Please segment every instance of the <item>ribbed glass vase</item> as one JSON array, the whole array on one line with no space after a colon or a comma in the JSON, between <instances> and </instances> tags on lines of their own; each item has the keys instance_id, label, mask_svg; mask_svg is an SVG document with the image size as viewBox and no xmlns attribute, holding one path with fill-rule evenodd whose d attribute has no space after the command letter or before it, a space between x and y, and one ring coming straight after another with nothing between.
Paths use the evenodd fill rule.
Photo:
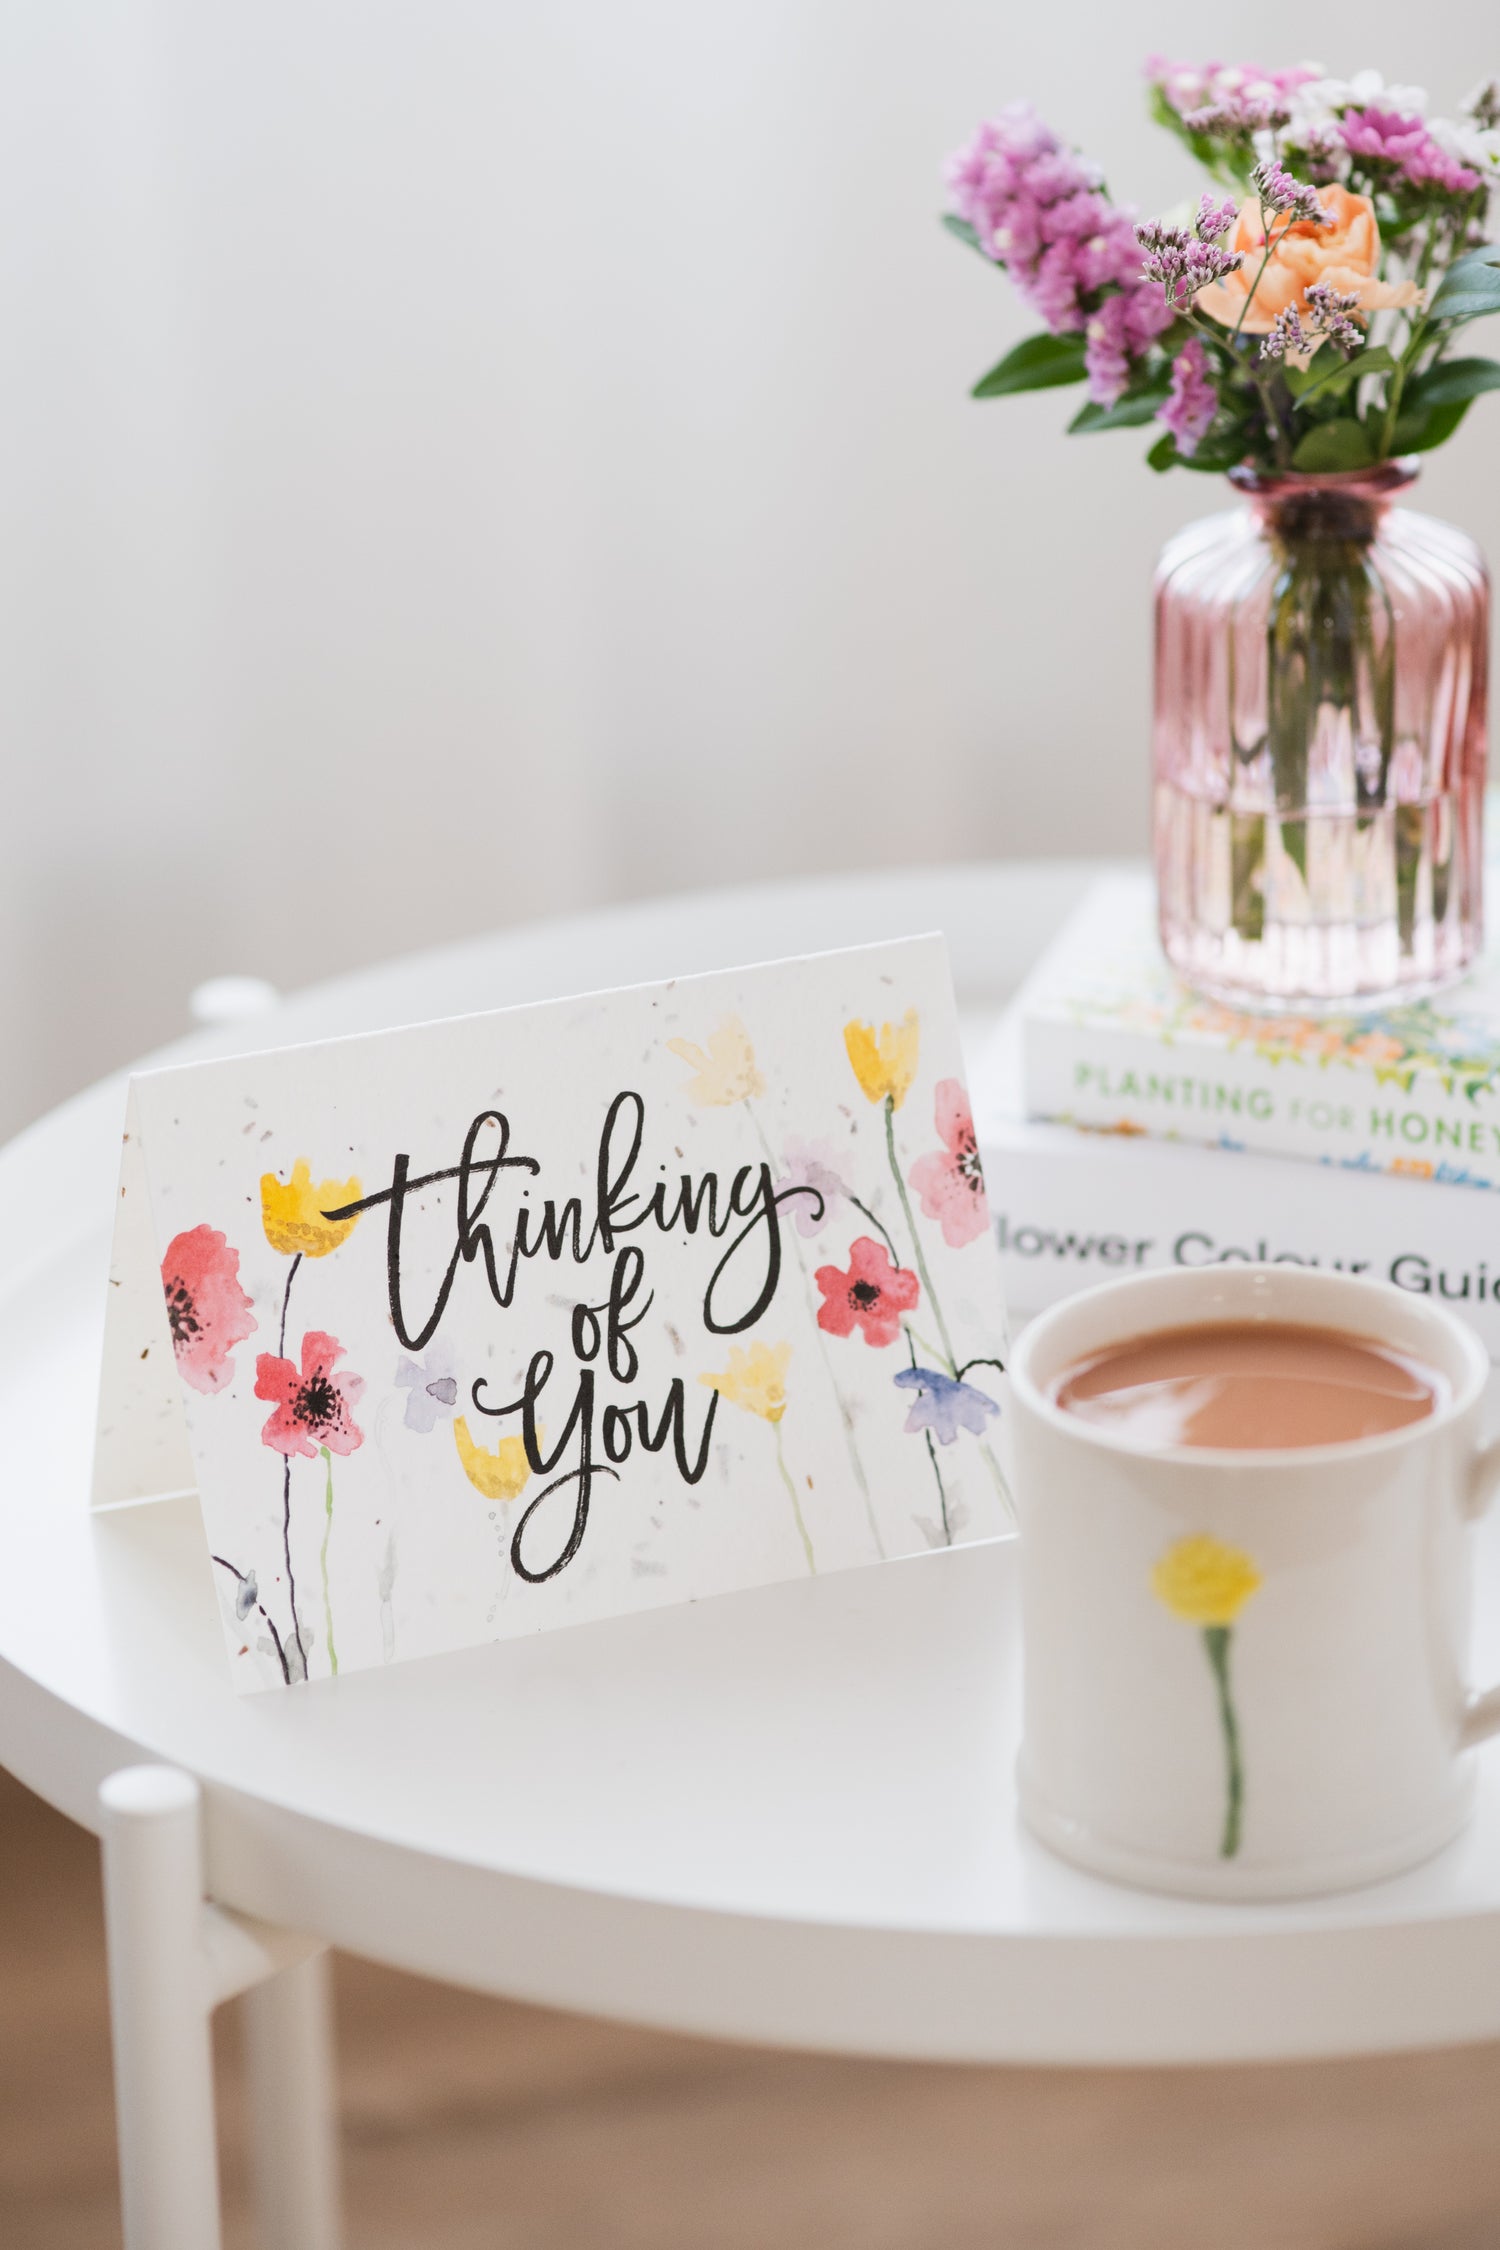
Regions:
<instances>
[{"instance_id":1,"label":"ribbed glass vase","mask_svg":"<svg viewBox=\"0 0 1500 2250\"><path fill-rule=\"evenodd\" d=\"M1482 943L1482 818L1486 757L1488 574L1474 542L1450 526L1391 502L1416 474L1411 462L1386 462L1368 471L1322 476L1232 471L1246 504L1193 525L1165 548L1156 579L1154 826L1161 940L1172 966L1190 984L1241 1009L1333 1008L1415 998L1454 980Z\"/></svg>"}]
</instances>

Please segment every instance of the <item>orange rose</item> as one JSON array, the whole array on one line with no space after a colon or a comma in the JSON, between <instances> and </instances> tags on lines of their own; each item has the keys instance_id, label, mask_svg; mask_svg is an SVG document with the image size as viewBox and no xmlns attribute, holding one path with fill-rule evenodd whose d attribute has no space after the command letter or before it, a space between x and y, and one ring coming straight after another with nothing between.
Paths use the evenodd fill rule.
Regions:
<instances>
[{"instance_id":1,"label":"orange rose","mask_svg":"<svg viewBox=\"0 0 1500 2250\"><path fill-rule=\"evenodd\" d=\"M1238 321L1247 333L1264 334L1287 306L1305 310L1307 287L1324 282L1341 293L1354 292L1362 312L1413 304L1420 295L1414 283L1389 284L1377 279L1382 246L1372 201L1335 184L1318 188L1319 199L1332 218L1331 226L1302 221L1289 224L1284 215L1272 213L1268 230L1253 197L1243 204L1228 248L1242 253L1244 264L1234 273L1198 293L1196 307L1232 329ZM1275 245L1262 274L1261 267L1268 239Z\"/></svg>"}]
</instances>

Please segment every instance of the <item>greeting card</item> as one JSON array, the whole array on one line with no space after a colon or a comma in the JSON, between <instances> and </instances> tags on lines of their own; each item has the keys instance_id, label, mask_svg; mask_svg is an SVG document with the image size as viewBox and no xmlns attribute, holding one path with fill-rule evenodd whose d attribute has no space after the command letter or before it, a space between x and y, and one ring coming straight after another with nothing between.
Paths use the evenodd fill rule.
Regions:
<instances>
[{"instance_id":1,"label":"greeting card","mask_svg":"<svg viewBox=\"0 0 1500 2250\"><path fill-rule=\"evenodd\" d=\"M930 937L143 1074L131 1082L101 1398L95 1505L196 1488L236 1685L257 1690L805 1574L842 1570L1009 1529L1003 1457L1003 1307L943 941Z\"/></svg>"}]
</instances>

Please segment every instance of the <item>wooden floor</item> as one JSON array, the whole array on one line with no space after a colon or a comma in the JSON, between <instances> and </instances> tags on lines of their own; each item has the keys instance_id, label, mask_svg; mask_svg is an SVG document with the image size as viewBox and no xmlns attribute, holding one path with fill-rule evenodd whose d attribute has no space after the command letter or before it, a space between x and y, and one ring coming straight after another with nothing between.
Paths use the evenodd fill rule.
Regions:
<instances>
[{"instance_id":1,"label":"wooden floor","mask_svg":"<svg viewBox=\"0 0 1500 2250\"><path fill-rule=\"evenodd\" d=\"M822 2060L676 2039L495 2003L343 1959L337 1975L349 2250L1500 2250L1500 2048L1318 2067L1134 2073L968 2070ZM0 2243L8 2250L113 2250L119 2245L97 1855L95 1844L0 1775ZM220 2081L229 2250L250 2250L255 2240L244 2198L234 2011L221 2022Z\"/></svg>"}]
</instances>

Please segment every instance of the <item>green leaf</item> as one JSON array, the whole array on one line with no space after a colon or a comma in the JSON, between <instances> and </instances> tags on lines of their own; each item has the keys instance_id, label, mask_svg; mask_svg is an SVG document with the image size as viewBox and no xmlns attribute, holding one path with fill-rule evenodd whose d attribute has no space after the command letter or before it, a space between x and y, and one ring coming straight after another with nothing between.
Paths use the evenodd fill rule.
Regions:
<instances>
[{"instance_id":1,"label":"green leaf","mask_svg":"<svg viewBox=\"0 0 1500 2250\"><path fill-rule=\"evenodd\" d=\"M1488 264L1465 265L1450 272L1431 299L1426 316L1429 321L1465 320L1500 311L1500 270Z\"/></svg>"},{"instance_id":2,"label":"green leaf","mask_svg":"<svg viewBox=\"0 0 1500 2250\"><path fill-rule=\"evenodd\" d=\"M1442 405L1470 400L1484 392L1500 388L1500 362L1480 357L1470 357L1437 362L1407 384L1404 403L1409 407Z\"/></svg>"},{"instance_id":3,"label":"green leaf","mask_svg":"<svg viewBox=\"0 0 1500 2250\"><path fill-rule=\"evenodd\" d=\"M1358 420L1344 418L1317 424L1303 435L1293 453L1292 466L1299 471L1331 473L1367 466L1375 456L1370 434Z\"/></svg>"},{"instance_id":4,"label":"green leaf","mask_svg":"<svg viewBox=\"0 0 1500 2250\"><path fill-rule=\"evenodd\" d=\"M1321 373L1317 372L1317 360L1309 371L1314 377L1298 394L1295 402L1298 410L1319 398L1328 399L1341 396L1364 376L1388 373L1394 370L1396 363L1390 352L1383 346L1357 352L1348 361L1341 361Z\"/></svg>"},{"instance_id":5,"label":"green leaf","mask_svg":"<svg viewBox=\"0 0 1500 2250\"><path fill-rule=\"evenodd\" d=\"M1170 384L1158 383L1143 391L1123 395L1114 405L1106 407L1090 400L1068 424L1069 434L1086 434L1106 430L1141 426L1153 420L1169 396Z\"/></svg>"},{"instance_id":6,"label":"green leaf","mask_svg":"<svg viewBox=\"0 0 1500 2250\"><path fill-rule=\"evenodd\" d=\"M1026 391L1069 384L1084 380L1085 337L1080 333L1057 335L1045 332L1022 340L974 386L971 395L978 399L1010 395Z\"/></svg>"},{"instance_id":7,"label":"green leaf","mask_svg":"<svg viewBox=\"0 0 1500 2250\"><path fill-rule=\"evenodd\" d=\"M1176 466L1184 465L1178 453L1175 438L1171 432L1166 432L1153 444L1145 458L1148 466L1159 474Z\"/></svg>"},{"instance_id":8,"label":"green leaf","mask_svg":"<svg viewBox=\"0 0 1500 2250\"><path fill-rule=\"evenodd\" d=\"M1396 422L1390 450L1393 456L1433 449L1445 442L1456 431L1468 409L1468 398L1442 403L1428 403L1400 414Z\"/></svg>"},{"instance_id":9,"label":"green leaf","mask_svg":"<svg viewBox=\"0 0 1500 2250\"><path fill-rule=\"evenodd\" d=\"M980 254L985 256L977 233L972 224L952 213L942 215L941 223L946 230Z\"/></svg>"}]
</instances>

